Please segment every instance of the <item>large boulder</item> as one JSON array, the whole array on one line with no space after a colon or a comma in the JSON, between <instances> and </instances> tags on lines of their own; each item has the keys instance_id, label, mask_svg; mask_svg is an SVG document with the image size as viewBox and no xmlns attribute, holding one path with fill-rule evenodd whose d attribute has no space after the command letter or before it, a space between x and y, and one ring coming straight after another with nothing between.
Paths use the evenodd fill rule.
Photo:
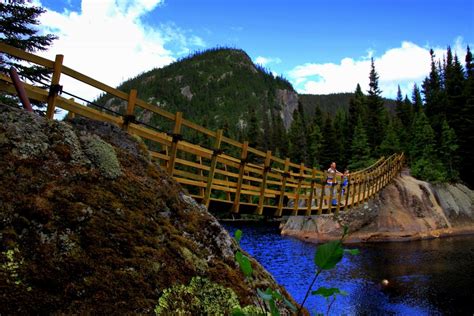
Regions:
<instances>
[{"instance_id":1,"label":"large boulder","mask_svg":"<svg viewBox=\"0 0 474 316\"><path fill-rule=\"evenodd\" d=\"M156 165L152 163L143 142L112 125L78 118L70 122L50 121L18 109L0 105L0 314L153 314L161 296L165 298L157 310L165 314L170 313L166 300L172 297L174 306L194 307L188 314L209 309L200 309L204 303L213 305L213 311L219 314L219 302L224 302L225 307L255 305L255 288L279 288L269 273L253 260L254 280L246 280L233 259L238 246L207 209L185 194L179 185ZM188 296L171 296L180 285L186 288L205 287L206 291L199 292L199 299ZM223 297L203 297L207 294L223 293ZM285 290L279 289L289 298Z\"/></svg>"}]
</instances>

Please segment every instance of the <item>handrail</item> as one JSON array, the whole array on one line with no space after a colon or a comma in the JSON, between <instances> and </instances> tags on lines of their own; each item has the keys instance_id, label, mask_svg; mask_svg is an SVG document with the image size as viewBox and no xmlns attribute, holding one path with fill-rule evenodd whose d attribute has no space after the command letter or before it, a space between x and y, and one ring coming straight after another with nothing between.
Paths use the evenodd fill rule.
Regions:
<instances>
[{"instance_id":1,"label":"handrail","mask_svg":"<svg viewBox=\"0 0 474 316\"><path fill-rule=\"evenodd\" d=\"M48 90L24 83L25 90L30 99L48 103L48 113L54 113L54 107L60 107L74 114L96 120L105 121L118 125L129 133L134 134L157 145L158 150L150 150L151 157L162 166L197 199L208 205L214 201L229 202L234 213L240 213L241 206L252 207L254 212L261 214L265 211L277 216L288 213L296 215L302 212L306 215L317 213L339 211L341 207L350 208L366 201L385 186L401 169L404 159L404 154L394 154L387 158L382 157L369 167L349 174L347 186L343 186L343 179L340 175L332 177L332 182L327 183L328 173L324 171L273 156L271 152L264 152L222 135L222 130L213 131L183 118L181 112L171 113L136 97L138 91L132 90L128 93L118 90L61 64L63 55L52 61L4 44L0 42L0 51L20 59L54 70L55 85L59 84L61 74L69 76L127 102L127 116L134 116L136 106L148 110L174 124L173 133L163 133L147 127L127 118L82 105L59 95L57 90ZM182 126L208 137L213 145L209 149L182 139L180 135ZM15 90L9 77L0 73L0 91L15 94ZM221 143L236 149L240 154L236 157L222 150ZM262 164L248 161L248 153L261 158ZM285 199L294 203L285 203Z\"/></svg>"}]
</instances>

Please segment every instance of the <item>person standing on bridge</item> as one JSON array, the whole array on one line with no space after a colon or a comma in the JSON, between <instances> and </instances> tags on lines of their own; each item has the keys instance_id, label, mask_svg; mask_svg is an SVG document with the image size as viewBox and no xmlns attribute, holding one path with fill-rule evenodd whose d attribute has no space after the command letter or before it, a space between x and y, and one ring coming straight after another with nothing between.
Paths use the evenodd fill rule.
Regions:
<instances>
[{"instance_id":1,"label":"person standing on bridge","mask_svg":"<svg viewBox=\"0 0 474 316\"><path fill-rule=\"evenodd\" d=\"M335 206L337 205L337 194L336 190L337 180L337 176L343 176L343 173L339 172L336 168L336 162L332 162L330 165L329 169L327 171L327 178L326 183L329 189L330 190L331 190L331 186L333 191L332 196L332 205ZM329 191L328 191L329 196L331 191Z\"/></svg>"}]
</instances>

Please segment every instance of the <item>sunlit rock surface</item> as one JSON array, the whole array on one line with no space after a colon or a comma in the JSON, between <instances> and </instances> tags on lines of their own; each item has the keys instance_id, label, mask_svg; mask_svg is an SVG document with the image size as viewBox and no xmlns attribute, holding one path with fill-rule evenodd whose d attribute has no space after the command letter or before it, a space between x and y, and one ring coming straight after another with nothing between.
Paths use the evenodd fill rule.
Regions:
<instances>
[{"instance_id":1,"label":"sunlit rock surface","mask_svg":"<svg viewBox=\"0 0 474 316\"><path fill-rule=\"evenodd\" d=\"M400 241L432 238L462 234L474 233L474 192L462 184L432 184L418 180L410 176L408 170L404 170L401 175L397 177L379 193L376 198L359 207L351 209L346 212L341 212L339 216L328 215L305 217L290 217L282 227L282 235L293 236L305 240L315 242L321 242L340 238L344 225L349 226L350 233L344 241L349 242Z\"/></svg>"}]
</instances>

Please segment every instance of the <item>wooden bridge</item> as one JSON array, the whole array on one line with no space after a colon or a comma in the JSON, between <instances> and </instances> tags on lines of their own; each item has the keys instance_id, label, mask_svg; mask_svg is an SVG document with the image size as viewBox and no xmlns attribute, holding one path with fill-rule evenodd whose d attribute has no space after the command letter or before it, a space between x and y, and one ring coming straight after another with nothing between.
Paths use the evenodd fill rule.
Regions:
<instances>
[{"instance_id":1,"label":"wooden bridge","mask_svg":"<svg viewBox=\"0 0 474 316\"><path fill-rule=\"evenodd\" d=\"M341 176L333 177L331 183L327 183L327 172L273 156L271 151L263 152L249 146L248 142L241 143L224 135L222 130L212 131L185 119L181 112L171 113L138 98L136 89L126 93L116 89L63 65L63 55L57 55L54 61L0 43L0 52L49 69L52 73L52 78L47 87L42 88L23 82L23 86L29 99L47 103L47 117L52 120L56 106L69 112L70 117L75 115L116 124L129 133L140 137L160 150L150 150L151 157L164 168L198 201L213 209L225 209L237 213L251 213L275 216L290 215L306 215L336 212L356 206L372 197L391 181L400 171L404 160L403 154L395 154L387 158L383 157L366 169L351 173L347 179L348 185L344 186ZM126 112L122 114L109 112L80 104L71 99L60 96L60 91L67 91L67 87L59 86L61 77L68 76L126 102ZM167 121L172 130L165 132L137 121L136 114L148 111ZM208 148L183 139L184 130L198 134L212 144ZM18 94L10 77L0 73L0 91L12 94Z\"/></svg>"}]
</instances>

